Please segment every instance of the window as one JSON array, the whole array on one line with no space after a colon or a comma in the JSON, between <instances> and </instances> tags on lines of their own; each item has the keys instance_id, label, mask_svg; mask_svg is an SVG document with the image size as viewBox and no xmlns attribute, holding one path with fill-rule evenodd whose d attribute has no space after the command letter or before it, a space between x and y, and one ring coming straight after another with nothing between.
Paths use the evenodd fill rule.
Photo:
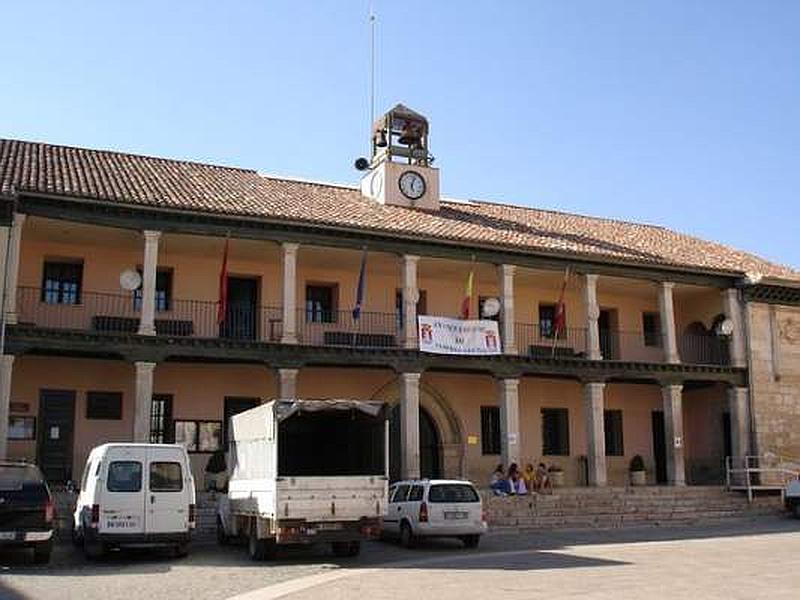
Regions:
<instances>
[{"instance_id":1,"label":"window","mask_svg":"<svg viewBox=\"0 0 800 600\"><path fill-rule=\"evenodd\" d=\"M175 443L179 444L184 446L188 452L213 452L222 448L222 421L182 421L175 421Z\"/></svg>"},{"instance_id":2,"label":"window","mask_svg":"<svg viewBox=\"0 0 800 600\"><path fill-rule=\"evenodd\" d=\"M542 454L546 456L567 456L570 454L569 439L569 428L568 409L564 408L544 408L541 410L542 422L542 433L543 447Z\"/></svg>"},{"instance_id":3,"label":"window","mask_svg":"<svg viewBox=\"0 0 800 600\"><path fill-rule=\"evenodd\" d=\"M646 312L642 314L643 335L645 347L661 347L661 330L660 315L657 313Z\"/></svg>"},{"instance_id":4,"label":"window","mask_svg":"<svg viewBox=\"0 0 800 600\"><path fill-rule=\"evenodd\" d=\"M539 304L539 333L542 338L553 338L555 334L556 304ZM566 333L563 328L559 333L559 338L565 337ZM566 323L566 308L564 308L564 323Z\"/></svg>"},{"instance_id":5,"label":"window","mask_svg":"<svg viewBox=\"0 0 800 600\"><path fill-rule=\"evenodd\" d=\"M500 320L500 311L495 315L490 317L484 316L484 304L488 299L493 297L484 296L480 296L478 300L478 318L480 319L497 321L498 323Z\"/></svg>"},{"instance_id":6,"label":"window","mask_svg":"<svg viewBox=\"0 0 800 600\"><path fill-rule=\"evenodd\" d=\"M473 486L464 484L441 484L431 486L429 490L428 497L429 502L434 503L476 503L480 501L479 497Z\"/></svg>"},{"instance_id":7,"label":"window","mask_svg":"<svg viewBox=\"0 0 800 600\"><path fill-rule=\"evenodd\" d=\"M149 477L149 489L153 492L180 492L183 488L182 472L181 465L176 462L153 462L150 464Z\"/></svg>"},{"instance_id":8,"label":"window","mask_svg":"<svg viewBox=\"0 0 800 600\"><path fill-rule=\"evenodd\" d=\"M414 485L411 489L408 496L408 501L410 502L421 501L423 497L424 491L423 486L419 485Z\"/></svg>"},{"instance_id":9,"label":"window","mask_svg":"<svg viewBox=\"0 0 800 600\"><path fill-rule=\"evenodd\" d=\"M122 417L122 392L104 392L88 391L87 396L86 419L111 420L120 420Z\"/></svg>"},{"instance_id":10,"label":"window","mask_svg":"<svg viewBox=\"0 0 800 600\"><path fill-rule=\"evenodd\" d=\"M9 416L8 435L8 440L34 440L36 432L36 421L35 417L17 416Z\"/></svg>"},{"instance_id":11,"label":"window","mask_svg":"<svg viewBox=\"0 0 800 600\"><path fill-rule=\"evenodd\" d=\"M398 329L402 329L404 325L403 303L402 290L396 290L395 303L396 324ZM427 315L427 296L425 290L419 290L419 296L416 308L417 315Z\"/></svg>"},{"instance_id":12,"label":"window","mask_svg":"<svg viewBox=\"0 0 800 600\"><path fill-rule=\"evenodd\" d=\"M43 280L41 294L41 301L48 304L81 304L81 292L83 264L79 261L65 262L46 261L43 268Z\"/></svg>"},{"instance_id":13,"label":"window","mask_svg":"<svg viewBox=\"0 0 800 600\"><path fill-rule=\"evenodd\" d=\"M325 323L331 323L336 322L336 298L338 289L336 285L306 285L306 319L308 322Z\"/></svg>"},{"instance_id":14,"label":"window","mask_svg":"<svg viewBox=\"0 0 800 600\"><path fill-rule=\"evenodd\" d=\"M173 269L158 269L156 276L155 310L161 312L171 310L172 271ZM142 298L142 286L133 291L134 306L134 310L141 310ZM140 275L142 275L142 269L137 269Z\"/></svg>"},{"instance_id":15,"label":"window","mask_svg":"<svg viewBox=\"0 0 800 600\"><path fill-rule=\"evenodd\" d=\"M110 463L108 471L107 483L106 487L109 492L137 492L141 490L142 476L142 464L137 461L115 461Z\"/></svg>"},{"instance_id":16,"label":"window","mask_svg":"<svg viewBox=\"0 0 800 600\"><path fill-rule=\"evenodd\" d=\"M410 486L406 484L401 484L396 487L395 492L391 499L392 503L402 502L406 501L406 500Z\"/></svg>"},{"instance_id":17,"label":"window","mask_svg":"<svg viewBox=\"0 0 800 600\"><path fill-rule=\"evenodd\" d=\"M500 410L498 406L481 406L481 442L483 455L498 455L501 453Z\"/></svg>"},{"instance_id":18,"label":"window","mask_svg":"<svg viewBox=\"0 0 800 600\"><path fill-rule=\"evenodd\" d=\"M604 415L605 445L605 451L607 456L624 456L623 427L622 410L605 410Z\"/></svg>"},{"instance_id":19,"label":"window","mask_svg":"<svg viewBox=\"0 0 800 600\"><path fill-rule=\"evenodd\" d=\"M175 433L172 421L172 412L173 398L169 395L155 395L152 399L151 408L150 431L150 443L174 443L175 439Z\"/></svg>"}]
</instances>

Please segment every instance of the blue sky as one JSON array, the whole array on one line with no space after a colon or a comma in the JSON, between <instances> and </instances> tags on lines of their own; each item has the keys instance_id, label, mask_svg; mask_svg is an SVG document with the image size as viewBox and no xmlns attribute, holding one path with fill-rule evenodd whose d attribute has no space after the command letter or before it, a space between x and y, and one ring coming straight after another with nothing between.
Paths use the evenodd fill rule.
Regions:
<instances>
[{"instance_id":1,"label":"blue sky","mask_svg":"<svg viewBox=\"0 0 800 600\"><path fill-rule=\"evenodd\" d=\"M800 244L797 239L800 180L800 2L773 0L635 1L631 0L490 2L374 0L378 21L378 113L400 100L431 119L431 142L446 197L486 199L659 224L725 243L800 268ZM340 182L356 182L353 159L366 151L368 111L369 36L367 0L261 2L141 1L32 1L4 3L0 95L0 136L113 149L256 168L266 172Z\"/></svg>"}]
</instances>

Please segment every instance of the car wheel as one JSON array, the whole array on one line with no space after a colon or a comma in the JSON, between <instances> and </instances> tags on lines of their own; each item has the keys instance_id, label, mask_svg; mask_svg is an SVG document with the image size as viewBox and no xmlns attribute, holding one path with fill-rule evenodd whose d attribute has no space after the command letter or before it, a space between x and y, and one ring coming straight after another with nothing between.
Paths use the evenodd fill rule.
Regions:
<instances>
[{"instance_id":1,"label":"car wheel","mask_svg":"<svg viewBox=\"0 0 800 600\"><path fill-rule=\"evenodd\" d=\"M216 538L219 545L224 546L229 544L229 538L225 531L223 523L221 517L217 516L216 529Z\"/></svg>"},{"instance_id":2,"label":"car wheel","mask_svg":"<svg viewBox=\"0 0 800 600\"><path fill-rule=\"evenodd\" d=\"M460 538L462 542L466 548L475 548L479 545L480 539L480 535L467 535Z\"/></svg>"},{"instance_id":3,"label":"car wheel","mask_svg":"<svg viewBox=\"0 0 800 600\"><path fill-rule=\"evenodd\" d=\"M408 548L413 548L416 541L410 526L407 522L402 522L400 530L400 542L403 547Z\"/></svg>"},{"instance_id":4,"label":"car wheel","mask_svg":"<svg viewBox=\"0 0 800 600\"><path fill-rule=\"evenodd\" d=\"M273 558L276 554L277 550L275 541L270 539L258 539L256 530L251 530L248 542L248 553L251 559L255 561L263 561Z\"/></svg>"},{"instance_id":5,"label":"car wheel","mask_svg":"<svg viewBox=\"0 0 800 600\"><path fill-rule=\"evenodd\" d=\"M33 552L34 562L37 564L46 564L50 562L52 550L52 542L50 541L37 543L34 547Z\"/></svg>"}]
</instances>

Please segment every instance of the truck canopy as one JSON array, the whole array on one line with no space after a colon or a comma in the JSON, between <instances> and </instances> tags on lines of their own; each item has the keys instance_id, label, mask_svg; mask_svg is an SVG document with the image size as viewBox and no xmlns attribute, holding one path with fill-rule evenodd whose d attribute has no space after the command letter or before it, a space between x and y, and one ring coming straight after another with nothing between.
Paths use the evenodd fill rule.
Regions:
<instances>
[{"instance_id":1,"label":"truck canopy","mask_svg":"<svg viewBox=\"0 0 800 600\"><path fill-rule=\"evenodd\" d=\"M385 475L386 447L386 409L383 403L336 399L332 400L275 400L274 409L278 426L278 477Z\"/></svg>"}]
</instances>

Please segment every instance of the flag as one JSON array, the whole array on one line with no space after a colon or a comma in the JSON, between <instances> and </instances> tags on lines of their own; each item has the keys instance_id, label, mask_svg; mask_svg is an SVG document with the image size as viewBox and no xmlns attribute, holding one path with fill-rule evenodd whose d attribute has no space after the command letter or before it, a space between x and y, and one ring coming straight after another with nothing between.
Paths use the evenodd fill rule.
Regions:
<instances>
[{"instance_id":1,"label":"flag","mask_svg":"<svg viewBox=\"0 0 800 600\"><path fill-rule=\"evenodd\" d=\"M227 312L228 280L228 262L229 238L226 237L221 268L219 279L218 307L217 316L217 325L223 323Z\"/></svg>"},{"instance_id":2,"label":"flag","mask_svg":"<svg viewBox=\"0 0 800 600\"><path fill-rule=\"evenodd\" d=\"M470 316L470 310L472 301L473 289L474 271L471 270L466 280L464 296L461 308L461 318L467 320Z\"/></svg>"},{"instance_id":3,"label":"flag","mask_svg":"<svg viewBox=\"0 0 800 600\"><path fill-rule=\"evenodd\" d=\"M565 271L559 296L555 312L553 328L553 332L554 338L557 338L559 335L565 328L566 323L565 304L564 296L570 272L570 268L568 266Z\"/></svg>"},{"instance_id":4,"label":"flag","mask_svg":"<svg viewBox=\"0 0 800 600\"><path fill-rule=\"evenodd\" d=\"M354 320L359 320L364 299L365 277L365 272L367 256L367 251L365 247L364 249L361 262L359 277L356 292L356 301L352 313Z\"/></svg>"}]
</instances>

